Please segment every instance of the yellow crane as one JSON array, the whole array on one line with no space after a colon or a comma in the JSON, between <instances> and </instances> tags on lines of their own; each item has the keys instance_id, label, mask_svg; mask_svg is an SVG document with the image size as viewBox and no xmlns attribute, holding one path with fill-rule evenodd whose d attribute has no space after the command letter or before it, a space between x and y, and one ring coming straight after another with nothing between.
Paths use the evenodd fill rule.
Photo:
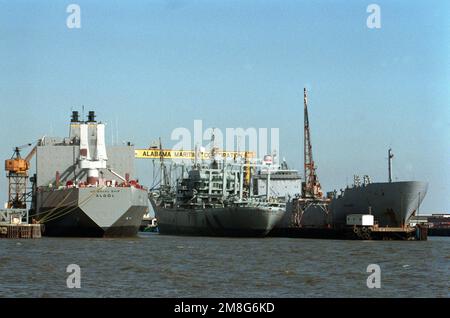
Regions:
<instances>
[{"instance_id":1,"label":"yellow crane","mask_svg":"<svg viewBox=\"0 0 450 318\"><path fill-rule=\"evenodd\" d=\"M19 146L14 148L13 156L9 159L5 161L5 169L7 173L8 183L8 199L7 208L26 209L26 203L30 193L27 189L27 183L29 176L30 162L37 150L37 146L36 145L25 158L22 158L20 153L22 149L32 146L34 144L30 143L25 145Z\"/></svg>"},{"instance_id":2,"label":"yellow crane","mask_svg":"<svg viewBox=\"0 0 450 318\"><path fill-rule=\"evenodd\" d=\"M151 148L147 149L135 149L135 159L176 159L195 160L195 151L189 150L176 150L168 149ZM252 152L224 151L217 151L216 155L223 157L225 159L232 159L240 157L244 158L247 157L254 157L256 153ZM203 151L198 153L199 157L198 159L208 160L211 156L211 152L207 151Z\"/></svg>"},{"instance_id":3,"label":"yellow crane","mask_svg":"<svg viewBox=\"0 0 450 318\"><path fill-rule=\"evenodd\" d=\"M195 160L196 156L196 152L191 150L183 150L161 149L156 147L152 147L148 149L135 149L135 159L153 159L168 160L166 159L175 160L175 159L182 160ZM244 178L246 185L250 184L251 173L250 162L251 159L256 157L255 152L245 151L227 151L219 150L214 152L215 156L223 157L221 158L225 159L229 159L244 158L246 163L245 170L245 178ZM203 160L207 160L211 159L211 151L202 151L197 153L198 159Z\"/></svg>"}]
</instances>

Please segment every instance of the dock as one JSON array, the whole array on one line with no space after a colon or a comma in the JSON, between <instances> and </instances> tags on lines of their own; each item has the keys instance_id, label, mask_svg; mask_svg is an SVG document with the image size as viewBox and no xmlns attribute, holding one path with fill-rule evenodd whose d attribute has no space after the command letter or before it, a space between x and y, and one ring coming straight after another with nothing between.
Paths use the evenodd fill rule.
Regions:
<instances>
[{"instance_id":1,"label":"dock","mask_svg":"<svg viewBox=\"0 0 450 318\"><path fill-rule=\"evenodd\" d=\"M42 237L41 224L29 224L27 219L28 215L27 210L23 209L5 209L0 211L0 238L17 239L33 239Z\"/></svg>"},{"instance_id":2,"label":"dock","mask_svg":"<svg viewBox=\"0 0 450 318\"><path fill-rule=\"evenodd\" d=\"M418 215L411 218L409 222L411 226L420 225L428 227L428 236L450 236L450 214L440 213L438 214L422 215Z\"/></svg>"},{"instance_id":3,"label":"dock","mask_svg":"<svg viewBox=\"0 0 450 318\"><path fill-rule=\"evenodd\" d=\"M353 227L352 230L354 239L361 239L384 240L415 240L422 241L427 240L428 234L428 228L425 226L417 225L413 227L409 226L401 227L380 227L376 226L364 227Z\"/></svg>"},{"instance_id":4,"label":"dock","mask_svg":"<svg viewBox=\"0 0 450 318\"><path fill-rule=\"evenodd\" d=\"M304 227L294 226L283 228L276 228L268 235L272 237L308 238L325 239L365 240L408 240L423 241L427 240L428 228L425 226L418 225L414 227L379 227L375 226L367 227L354 227L350 226L342 227Z\"/></svg>"},{"instance_id":5,"label":"dock","mask_svg":"<svg viewBox=\"0 0 450 318\"><path fill-rule=\"evenodd\" d=\"M28 239L41 238L41 224L0 224L0 238L17 239Z\"/></svg>"}]
</instances>

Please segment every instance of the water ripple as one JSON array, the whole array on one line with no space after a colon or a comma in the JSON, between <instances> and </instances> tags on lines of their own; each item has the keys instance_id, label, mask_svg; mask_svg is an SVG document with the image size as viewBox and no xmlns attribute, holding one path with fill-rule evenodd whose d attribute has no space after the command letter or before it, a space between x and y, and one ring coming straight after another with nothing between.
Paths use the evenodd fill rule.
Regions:
<instances>
[{"instance_id":1,"label":"water ripple","mask_svg":"<svg viewBox=\"0 0 450 318\"><path fill-rule=\"evenodd\" d=\"M0 240L0 297L204 297L449 297L450 257L450 238L432 238L425 242L374 242L274 238L258 239L205 238L150 235L142 235L135 239L79 239L45 238L38 240ZM69 289L66 285L68 274L65 270L69 264L78 264L81 268L81 289ZM378 264L381 269L381 289L368 289L366 283L369 274L366 267L370 264Z\"/></svg>"}]
</instances>

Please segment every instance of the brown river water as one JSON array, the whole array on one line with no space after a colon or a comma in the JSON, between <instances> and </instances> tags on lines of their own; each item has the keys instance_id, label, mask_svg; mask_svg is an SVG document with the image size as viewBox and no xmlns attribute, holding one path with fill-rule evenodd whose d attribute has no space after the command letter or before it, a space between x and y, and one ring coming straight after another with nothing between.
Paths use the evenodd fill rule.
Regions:
<instances>
[{"instance_id":1,"label":"brown river water","mask_svg":"<svg viewBox=\"0 0 450 318\"><path fill-rule=\"evenodd\" d=\"M429 237L429 241L356 241L278 238L250 239L164 236L150 233L141 233L136 239L90 239L46 238L31 240L0 240L0 297L195 297L243 298L252 297L272 298L329 297L450 297L450 237ZM80 288L67 288L67 280L70 274L66 270L71 263L80 266ZM380 288L368 288L367 281L370 274L366 269L372 263L380 266Z\"/></svg>"}]
</instances>

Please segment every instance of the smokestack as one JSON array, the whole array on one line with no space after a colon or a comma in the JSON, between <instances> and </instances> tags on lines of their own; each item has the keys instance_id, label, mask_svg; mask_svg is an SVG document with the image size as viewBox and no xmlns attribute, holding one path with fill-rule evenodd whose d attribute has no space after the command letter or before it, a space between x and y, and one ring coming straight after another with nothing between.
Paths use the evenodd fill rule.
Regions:
<instances>
[{"instance_id":1,"label":"smokestack","mask_svg":"<svg viewBox=\"0 0 450 318\"><path fill-rule=\"evenodd\" d=\"M72 111L72 115L71 122L74 123L78 123L79 121L79 112L77 111Z\"/></svg>"},{"instance_id":2,"label":"smokestack","mask_svg":"<svg viewBox=\"0 0 450 318\"><path fill-rule=\"evenodd\" d=\"M96 116L94 111L89 111L88 118L88 122L96 122L95 118Z\"/></svg>"}]
</instances>

